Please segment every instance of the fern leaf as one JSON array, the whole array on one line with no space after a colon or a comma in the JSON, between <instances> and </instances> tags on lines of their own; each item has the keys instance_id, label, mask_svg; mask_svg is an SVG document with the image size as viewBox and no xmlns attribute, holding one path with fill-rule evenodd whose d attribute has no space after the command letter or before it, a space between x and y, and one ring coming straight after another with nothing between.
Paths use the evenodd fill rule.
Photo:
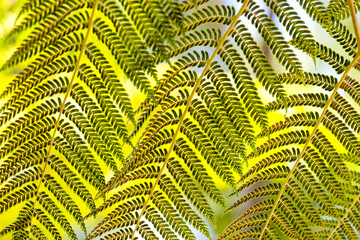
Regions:
<instances>
[{"instance_id":1,"label":"fern leaf","mask_svg":"<svg viewBox=\"0 0 360 240\"><path fill-rule=\"evenodd\" d=\"M356 72L350 72L351 68L360 69L358 48L360 37L356 16L360 1L329 0L329 4L319 0L300 0L292 2L284 0L242 1L235 3L204 0L25 0L19 7L15 25L7 36L10 56L2 65L0 75L14 79L2 90L0 108L0 216L0 237L6 239L215 239L358 239L360 228L359 200L360 186L360 146L359 142L360 124L360 87ZM315 61L322 60L314 72L300 52L306 53ZM343 73L340 79L332 72ZM351 32L350 16L355 30Z\"/></svg>"}]
</instances>

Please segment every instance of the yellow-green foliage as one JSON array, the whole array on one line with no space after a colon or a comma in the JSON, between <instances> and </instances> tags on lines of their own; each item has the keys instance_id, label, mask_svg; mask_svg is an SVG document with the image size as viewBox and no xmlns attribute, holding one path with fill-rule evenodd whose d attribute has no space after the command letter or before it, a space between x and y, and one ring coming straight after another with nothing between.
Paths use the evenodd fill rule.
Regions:
<instances>
[{"instance_id":1,"label":"yellow-green foliage","mask_svg":"<svg viewBox=\"0 0 360 240\"><path fill-rule=\"evenodd\" d=\"M0 18L17 22L11 29L2 22L0 39L5 39L1 55L0 149L0 239L263 239L360 239L360 91L357 36L359 29L353 23L360 1L334 0L252 0L248 1L180 0L25 0L11 3L18 15L1 13Z\"/></svg>"}]
</instances>

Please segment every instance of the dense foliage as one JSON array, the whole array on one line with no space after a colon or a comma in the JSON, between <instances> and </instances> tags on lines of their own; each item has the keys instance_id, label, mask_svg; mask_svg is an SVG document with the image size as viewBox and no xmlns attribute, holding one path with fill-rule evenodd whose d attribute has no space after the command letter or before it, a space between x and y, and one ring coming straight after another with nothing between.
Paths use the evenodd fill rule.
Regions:
<instances>
[{"instance_id":1,"label":"dense foliage","mask_svg":"<svg viewBox=\"0 0 360 240\"><path fill-rule=\"evenodd\" d=\"M360 33L356 17L360 1L330 0L300 0L296 1L276 0L217 1L205 0L180 1L172 0L26 0L19 11L16 23L6 39L23 39L16 42L17 48L1 68L3 73L16 75L1 94L0 117L0 239L290 239L360 239L360 105L359 58ZM219 225L219 219L231 219L227 226ZM316 25L321 34L315 34L309 23Z\"/></svg>"}]
</instances>

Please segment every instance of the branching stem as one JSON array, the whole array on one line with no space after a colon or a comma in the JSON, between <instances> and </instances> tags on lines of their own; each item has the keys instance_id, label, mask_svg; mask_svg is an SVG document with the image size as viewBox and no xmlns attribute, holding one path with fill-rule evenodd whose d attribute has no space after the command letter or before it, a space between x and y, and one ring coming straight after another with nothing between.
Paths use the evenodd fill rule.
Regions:
<instances>
[{"instance_id":1,"label":"branching stem","mask_svg":"<svg viewBox=\"0 0 360 240\"><path fill-rule=\"evenodd\" d=\"M171 153L174 147L177 136L180 131L182 125L189 108L192 100L197 90L201 83L203 78L209 69L211 64L223 45L224 42L234 28L239 18L245 11L250 0L244 0L243 4L237 15L234 18L231 24L223 36L220 40L215 50L212 55L208 61L202 73L195 84L189 97L185 108L181 116L176 130L174 134L168 151L165 157L164 163L163 163L161 168L158 174L155 182L146 201L143 206L142 210L137 220L136 226L133 231L131 239L133 240L137 229L139 226L141 218L144 213L149 201L151 198L163 172L168 162Z\"/></svg>"},{"instance_id":2,"label":"branching stem","mask_svg":"<svg viewBox=\"0 0 360 240\"><path fill-rule=\"evenodd\" d=\"M28 238L30 239L33 223L33 219L35 214L36 208L36 204L38 200L41 186L43 180L45 175L46 169L48 165L51 152L55 137L60 124L61 116L64 110L66 101L70 94L73 83L78 71L80 63L81 58L85 50L86 43L91 31L96 10L99 0L94 0L92 11L88 24L88 26L87 31L82 43L79 55L77 59L75 67L64 97L62 103L60 107L58 116L55 125L52 136L50 140L49 147L47 152L44 166L42 170L40 180L37 188L35 200L33 204L33 209L32 214L30 220L30 226Z\"/></svg>"},{"instance_id":3,"label":"branching stem","mask_svg":"<svg viewBox=\"0 0 360 240\"><path fill-rule=\"evenodd\" d=\"M360 43L360 33L356 16L354 5L352 0L348 0L351 12L352 21L355 31L357 41L358 49L357 54L351 63L347 67L341 78L335 87L322 112L311 134L307 140L304 146L293 167L287 176L287 177L281 188L270 214L267 219L260 235L259 240L261 240L264 235L266 230L275 211L283 193L290 179L297 167L300 161L312 139L316 133L329 107L341 85L344 81L350 71L360 58L360 53L359 49ZM345 217L349 210L353 206L351 206L343 218ZM338 225L343 221L341 220Z\"/></svg>"}]
</instances>

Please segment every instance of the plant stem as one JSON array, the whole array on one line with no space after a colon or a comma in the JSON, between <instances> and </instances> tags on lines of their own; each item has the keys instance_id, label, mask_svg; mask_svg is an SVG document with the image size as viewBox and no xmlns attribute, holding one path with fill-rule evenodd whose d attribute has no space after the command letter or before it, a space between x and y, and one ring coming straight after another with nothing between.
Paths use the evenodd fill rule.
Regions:
<instances>
[{"instance_id":1,"label":"plant stem","mask_svg":"<svg viewBox=\"0 0 360 240\"><path fill-rule=\"evenodd\" d=\"M91 16L89 20L88 25L87 31L82 43L79 55L77 59L75 67L70 81L68 86L64 97L62 103L60 107L58 116L55 125L52 136L50 140L49 147L47 152L44 166L42 171L40 180L37 189L35 200L33 205L33 209L32 214L30 220L30 226L28 238L30 239L31 232L33 224L33 219L35 214L36 208L36 204L38 200L40 191L40 188L45 175L46 169L48 165L51 152L55 137L60 124L61 116L64 110L66 101L70 94L73 83L78 71L80 63L80 60L85 50L86 43L91 31L92 27L92 25L96 10L99 0L94 0Z\"/></svg>"},{"instance_id":2,"label":"plant stem","mask_svg":"<svg viewBox=\"0 0 360 240\"><path fill-rule=\"evenodd\" d=\"M351 14L356 37L358 50L358 55L360 52L360 33L358 23L356 16L355 8L353 2L353 0L348 0ZM335 227L331 233L328 238L328 240L330 240L332 236L343 222L352 209L355 205L358 200L359 202L360 196L360 192L358 195L347 210L343 216Z\"/></svg>"},{"instance_id":3,"label":"plant stem","mask_svg":"<svg viewBox=\"0 0 360 240\"><path fill-rule=\"evenodd\" d=\"M330 240L332 236L336 231L338 227L342 224L345 219L355 205L358 200L359 200L360 196L360 194L359 194L348 209L347 210L346 212L336 226L331 233L328 238L328 240Z\"/></svg>"},{"instance_id":4,"label":"plant stem","mask_svg":"<svg viewBox=\"0 0 360 240\"><path fill-rule=\"evenodd\" d=\"M170 155L174 147L177 137L189 108L192 100L197 90L201 83L203 78L209 69L212 62L223 45L224 42L234 28L239 18L243 13L247 7L249 0L244 0L243 4L237 15L234 18L231 24L223 36L220 40L215 50L210 58L207 63L202 73L195 84L194 88L192 90L191 94L188 99L186 106L181 116L176 130L173 136L169 149L167 153L163 164L159 172L155 182L150 192L149 196L144 204L141 212L137 220L136 226L133 231L131 239L133 240L137 229L139 226L141 218L144 213L149 201L150 200L159 181L162 173L167 165Z\"/></svg>"},{"instance_id":5,"label":"plant stem","mask_svg":"<svg viewBox=\"0 0 360 240\"><path fill-rule=\"evenodd\" d=\"M350 7L353 24L355 30L358 48L358 53L350 64L346 69L342 76L340 80L335 87L332 94L328 100L311 134L307 140L291 171L288 174L286 179L281 188L270 214L267 219L260 235L259 240L261 240L267 228L279 202L289 180L296 169L302 157L311 141L319 127L329 107L341 85L347 76L350 71L360 58L360 53L359 49L360 43L360 33L357 21L354 5L352 0L349 0L349 5Z\"/></svg>"},{"instance_id":6,"label":"plant stem","mask_svg":"<svg viewBox=\"0 0 360 240\"><path fill-rule=\"evenodd\" d=\"M354 5L353 0L348 0L351 14L352 20L353 25L356 37L357 43L357 50L359 54L360 50L359 52L360 43L360 32L358 23L357 19Z\"/></svg>"}]
</instances>

